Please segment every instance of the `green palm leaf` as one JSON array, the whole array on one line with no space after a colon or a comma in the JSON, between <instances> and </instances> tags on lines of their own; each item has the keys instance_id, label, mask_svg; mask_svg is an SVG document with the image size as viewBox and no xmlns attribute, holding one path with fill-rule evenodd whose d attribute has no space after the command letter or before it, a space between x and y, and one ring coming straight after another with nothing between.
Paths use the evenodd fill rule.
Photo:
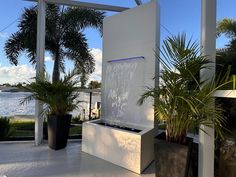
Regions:
<instances>
[{"instance_id":1,"label":"green palm leaf","mask_svg":"<svg viewBox=\"0 0 236 177\"><path fill-rule=\"evenodd\" d=\"M21 87L27 91L32 93L32 95L26 97L19 103L23 104L26 104L33 100L37 100L42 101L44 106L43 113L44 114L61 115L65 115L74 110L78 108L78 105L81 101L78 100L79 94L78 89L78 76L76 76L76 73L70 73L67 75L64 76L66 77L55 82L51 82L47 80L45 80L43 76L41 76L37 77L35 82L29 84Z\"/></svg>"},{"instance_id":2,"label":"green palm leaf","mask_svg":"<svg viewBox=\"0 0 236 177\"><path fill-rule=\"evenodd\" d=\"M90 52L87 40L84 34L84 29L93 27L91 28L97 29L100 33L102 30L102 21L105 16L105 12L89 9L76 7L76 8L60 6L56 5L48 4L46 10L46 25L45 48L53 57L54 62L53 75L53 81L58 81L60 78L60 73L65 71L65 60L68 59L74 62L77 74L84 74L89 75L94 71L95 63L94 59ZM5 44L5 53L11 64L18 65L19 55L24 51L28 57L31 64L36 65L36 46L37 24L37 6L29 8L25 8L19 21L19 25L18 26L19 30L15 33L11 35Z\"/></svg>"},{"instance_id":3,"label":"green palm leaf","mask_svg":"<svg viewBox=\"0 0 236 177\"><path fill-rule=\"evenodd\" d=\"M205 69L211 70L210 63L207 56L202 56L200 52L200 48L197 42L192 42L192 40L187 40L186 34L181 34L177 36L168 37L163 43L161 51L161 57L157 56L158 60L160 61L164 68L161 72L159 77L160 81L159 87L155 88L148 87L145 92L138 101L138 104L142 104L150 97L154 99L154 105L155 115L159 122L166 121L166 126L167 140L180 143L184 143L187 132L196 127L200 128L200 125L204 125L210 127L214 127L218 136L223 136L225 121L222 115L223 110L214 102L213 93L217 90L232 82L229 71L224 74L219 74L218 76L214 76L211 80L200 81L200 70Z\"/></svg>"}]
</instances>

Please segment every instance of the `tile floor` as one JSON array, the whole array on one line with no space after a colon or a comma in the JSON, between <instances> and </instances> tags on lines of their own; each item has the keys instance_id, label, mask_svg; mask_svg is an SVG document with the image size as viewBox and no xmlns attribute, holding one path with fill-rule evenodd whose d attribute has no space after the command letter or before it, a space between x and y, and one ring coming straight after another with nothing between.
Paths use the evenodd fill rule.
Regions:
<instances>
[{"instance_id":1,"label":"tile floor","mask_svg":"<svg viewBox=\"0 0 236 177\"><path fill-rule=\"evenodd\" d=\"M103 160L89 155L85 153L81 152L81 142L79 141L69 142L67 148L59 151L54 151L48 148L46 144L36 147L33 142L18 142L0 143L0 177L140 177L154 177L154 165L153 163L146 169L142 175L135 174L125 169L110 163Z\"/></svg>"}]
</instances>

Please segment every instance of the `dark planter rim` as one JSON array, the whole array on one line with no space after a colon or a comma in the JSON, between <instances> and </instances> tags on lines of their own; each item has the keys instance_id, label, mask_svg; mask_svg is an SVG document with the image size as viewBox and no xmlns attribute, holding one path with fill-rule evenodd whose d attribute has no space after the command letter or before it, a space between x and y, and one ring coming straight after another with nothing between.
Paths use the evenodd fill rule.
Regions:
<instances>
[{"instance_id":1,"label":"dark planter rim","mask_svg":"<svg viewBox=\"0 0 236 177\"><path fill-rule=\"evenodd\" d=\"M60 115L52 114L48 114L47 117L63 117L72 116L72 114L68 114Z\"/></svg>"},{"instance_id":2,"label":"dark planter rim","mask_svg":"<svg viewBox=\"0 0 236 177\"><path fill-rule=\"evenodd\" d=\"M166 138L166 133L164 132L159 133L157 136L154 137L154 142L156 140L163 141L167 143L176 144L186 146L191 146L193 142L193 138L187 136L185 137L186 139L186 143L184 144L179 143L171 141L167 141ZM165 138L162 138L163 137Z\"/></svg>"}]
</instances>

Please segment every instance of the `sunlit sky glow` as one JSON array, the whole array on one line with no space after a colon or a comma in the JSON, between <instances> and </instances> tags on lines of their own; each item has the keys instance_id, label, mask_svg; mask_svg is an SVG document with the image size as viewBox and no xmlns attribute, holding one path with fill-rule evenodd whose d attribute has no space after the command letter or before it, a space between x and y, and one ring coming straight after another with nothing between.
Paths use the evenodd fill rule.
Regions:
<instances>
[{"instance_id":1,"label":"sunlit sky glow","mask_svg":"<svg viewBox=\"0 0 236 177\"><path fill-rule=\"evenodd\" d=\"M186 32L187 36L199 41L200 39L200 30L201 0L160 0L161 10L161 41L171 33L173 34L177 34L181 32ZM17 26L18 22L17 21L0 33L0 84L5 83L10 83L25 82L35 74L35 70L33 66L29 64L28 60L23 53L20 57L20 61L18 66L12 66L9 62L4 53L4 43L11 34L17 31ZM36 3L29 2L22 0L8 0L0 2L0 31L14 21L20 18L23 8L32 6ZM102 40L99 33L92 29L86 29L85 32L91 51L96 61L96 67L95 72L91 75L90 80L101 80L102 47ZM217 9L217 20L228 17L229 18L235 18L236 14L235 10L236 4L236 0L218 0ZM124 0L120 1L114 0L85 0L86 2L90 2L123 6L132 8L136 5L134 0ZM45 61L46 67L48 74L52 73L53 64L52 57L46 52ZM217 48L223 47L227 43L228 39L223 36L217 39ZM66 70L71 70L72 66L72 62L66 61ZM108 11L107 16L114 14ZM144 2L148 2L148 0L141 0Z\"/></svg>"}]
</instances>

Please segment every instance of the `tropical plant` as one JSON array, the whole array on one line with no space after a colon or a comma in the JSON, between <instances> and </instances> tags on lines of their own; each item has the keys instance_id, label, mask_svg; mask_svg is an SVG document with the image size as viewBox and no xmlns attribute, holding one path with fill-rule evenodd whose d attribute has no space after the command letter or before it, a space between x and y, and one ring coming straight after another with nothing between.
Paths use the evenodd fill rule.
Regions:
<instances>
[{"instance_id":1,"label":"tropical plant","mask_svg":"<svg viewBox=\"0 0 236 177\"><path fill-rule=\"evenodd\" d=\"M88 88L92 89L101 88L101 82L95 81L90 81L89 85L88 83Z\"/></svg>"},{"instance_id":2,"label":"tropical plant","mask_svg":"<svg viewBox=\"0 0 236 177\"><path fill-rule=\"evenodd\" d=\"M222 34L224 34L228 37L234 39L236 38L236 21L234 19L230 19L226 18L224 19L223 19L217 23L217 34L218 36Z\"/></svg>"},{"instance_id":3,"label":"tropical plant","mask_svg":"<svg viewBox=\"0 0 236 177\"><path fill-rule=\"evenodd\" d=\"M229 65L231 65L231 75L236 74L236 64L235 60L236 56L236 22L234 19L230 19L227 18L223 19L217 23L217 35L218 37L224 34L230 39L229 43L224 48L220 49L217 50L217 58L216 56L217 65L216 70L217 72L222 71L226 71Z\"/></svg>"},{"instance_id":4,"label":"tropical plant","mask_svg":"<svg viewBox=\"0 0 236 177\"><path fill-rule=\"evenodd\" d=\"M217 80L214 76L210 81L206 80L200 81L199 76L200 70L204 69L205 70L212 69L208 67L210 63L207 57L201 55L199 46L197 42L192 42L191 39L187 41L185 33L177 36L169 37L164 41L161 50L161 57L158 57L163 67L163 69L160 74L160 82L159 87L155 88L149 87L139 100L138 104L142 104L149 97L154 98L154 107L156 118L160 121L166 121L166 140L183 144L185 144L187 132L201 125L204 125L210 127L214 127L218 135L222 136L225 122L225 120L222 116L222 110L218 104L215 104L214 98L212 96L216 89L221 88L224 84L228 82L229 73L222 75Z\"/></svg>"},{"instance_id":5,"label":"tropical plant","mask_svg":"<svg viewBox=\"0 0 236 177\"><path fill-rule=\"evenodd\" d=\"M0 140L3 140L7 138L13 133L13 129L11 127L9 118L5 117L0 117Z\"/></svg>"},{"instance_id":6,"label":"tropical plant","mask_svg":"<svg viewBox=\"0 0 236 177\"><path fill-rule=\"evenodd\" d=\"M79 123L80 125L83 121L81 119L81 114L78 115L73 117L72 116L72 121L71 119L72 123L77 124Z\"/></svg>"},{"instance_id":7,"label":"tropical plant","mask_svg":"<svg viewBox=\"0 0 236 177\"><path fill-rule=\"evenodd\" d=\"M102 29L102 21L104 17L104 12L98 11L96 10L76 7L67 7L67 8L55 5L48 4L46 11L46 27L45 48L53 57L54 62L53 75L52 74L53 81L58 81L60 78L60 71L63 72L65 71L65 59L69 59L75 63L75 67L77 70L78 74L84 74L84 75L92 73L94 70L94 60L88 48L87 40L83 32L84 29L88 27L92 27L99 30L101 33ZM36 64L36 45L37 23L37 6L30 8L25 8L19 23L19 29L16 33L12 34L5 44L5 53L11 64L18 65L18 58L21 52L26 52L29 59L30 63Z\"/></svg>"},{"instance_id":8,"label":"tropical plant","mask_svg":"<svg viewBox=\"0 0 236 177\"><path fill-rule=\"evenodd\" d=\"M75 73L71 73L69 74L64 76L64 78L57 81L51 82L47 79L41 76L40 77L36 77L36 82L31 83L25 86L20 87L27 91L33 93L32 94L26 97L22 100L21 99L21 104L24 104L36 99L37 100L42 101L44 105L44 108L42 113L51 115L62 116L66 115L73 110L78 108L78 105L80 101L78 99L79 94L78 89L78 76L75 76Z\"/></svg>"}]
</instances>

